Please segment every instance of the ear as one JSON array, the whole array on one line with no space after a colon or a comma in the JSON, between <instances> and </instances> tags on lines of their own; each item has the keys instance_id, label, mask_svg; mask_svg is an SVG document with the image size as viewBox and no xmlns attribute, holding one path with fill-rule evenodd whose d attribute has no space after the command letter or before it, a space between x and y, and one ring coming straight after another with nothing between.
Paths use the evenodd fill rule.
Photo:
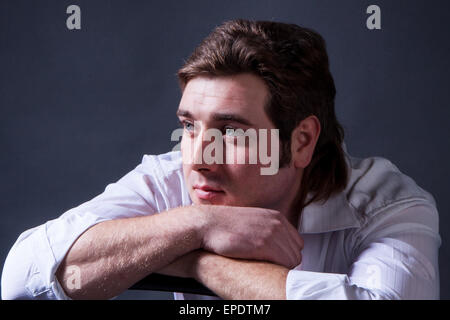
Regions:
<instances>
[{"instance_id":1,"label":"ear","mask_svg":"<svg viewBox=\"0 0 450 320\"><path fill-rule=\"evenodd\" d=\"M293 130L291 137L291 148L292 160L295 168L306 168L311 161L321 130L320 122L316 116L311 115L300 122L298 126Z\"/></svg>"}]
</instances>

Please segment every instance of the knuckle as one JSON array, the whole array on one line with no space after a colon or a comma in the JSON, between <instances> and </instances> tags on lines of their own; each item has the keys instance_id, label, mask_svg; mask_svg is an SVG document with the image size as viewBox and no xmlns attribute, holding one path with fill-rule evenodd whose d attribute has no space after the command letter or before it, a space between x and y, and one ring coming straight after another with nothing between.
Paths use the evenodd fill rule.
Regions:
<instances>
[{"instance_id":1,"label":"knuckle","mask_svg":"<svg viewBox=\"0 0 450 320\"><path fill-rule=\"evenodd\" d=\"M292 269L293 267L294 262L293 261L289 259L290 260L286 261L284 265L289 269Z\"/></svg>"},{"instance_id":2,"label":"knuckle","mask_svg":"<svg viewBox=\"0 0 450 320\"><path fill-rule=\"evenodd\" d=\"M281 213L276 211L276 213L275 211L273 215L274 217L274 218L281 222L283 217L284 217Z\"/></svg>"},{"instance_id":3,"label":"knuckle","mask_svg":"<svg viewBox=\"0 0 450 320\"><path fill-rule=\"evenodd\" d=\"M280 225L278 223L274 222L274 223L269 224L262 234L263 238L267 239L276 237L279 232Z\"/></svg>"},{"instance_id":4,"label":"knuckle","mask_svg":"<svg viewBox=\"0 0 450 320\"><path fill-rule=\"evenodd\" d=\"M301 255L300 254L296 257L295 266L296 266L300 264L302 259Z\"/></svg>"},{"instance_id":5,"label":"knuckle","mask_svg":"<svg viewBox=\"0 0 450 320\"><path fill-rule=\"evenodd\" d=\"M303 249L304 247L304 242L302 238L300 238L300 248Z\"/></svg>"},{"instance_id":6,"label":"knuckle","mask_svg":"<svg viewBox=\"0 0 450 320\"><path fill-rule=\"evenodd\" d=\"M294 269L299 263L297 259L295 259L295 260L291 262L290 269Z\"/></svg>"},{"instance_id":7,"label":"knuckle","mask_svg":"<svg viewBox=\"0 0 450 320\"><path fill-rule=\"evenodd\" d=\"M271 230L274 231L278 229L283 225L281 220L277 219L276 219L269 225L271 226Z\"/></svg>"},{"instance_id":8,"label":"knuckle","mask_svg":"<svg viewBox=\"0 0 450 320\"><path fill-rule=\"evenodd\" d=\"M281 213L277 211L273 210L267 210L266 212L268 217L272 219L280 220L281 218Z\"/></svg>"},{"instance_id":9,"label":"knuckle","mask_svg":"<svg viewBox=\"0 0 450 320\"><path fill-rule=\"evenodd\" d=\"M263 237L257 237L254 241L254 246L258 249L263 248L265 245L265 239L267 238Z\"/></svg>"},{"instance_id":10,"label":"knuckle","mask_svg":"<svg viewBox=\"0 0 450 320\"><path fill-rule=\"evenodd\" d=\"M268 214L277 214L279 211L271 209L268 209L264 208L264 211Z\"/></svg>"},{"instance_id":11,"label":"knuckle","mask_svg":"<svg viewBox=\"0 0 450 320\"><path fill-rule=\"evenodd\" d=\"M271 223L267 225L265 229L264 227L264 231L261 232L261 236L264 238L270 237L271 236L275 233L276 227L274 223Z\"/></svg>"},{"instance_id":12,"label":"knuckle","mask_svg":"<svg viewBox=\"0 0 450 320\"><path fill-rule=\"evenodd\" d=\"M261 247L266 247L270 244L271 238L270 236L266 236L268 237L263 237L261 240Z\"/></svg>"}]
</instances>

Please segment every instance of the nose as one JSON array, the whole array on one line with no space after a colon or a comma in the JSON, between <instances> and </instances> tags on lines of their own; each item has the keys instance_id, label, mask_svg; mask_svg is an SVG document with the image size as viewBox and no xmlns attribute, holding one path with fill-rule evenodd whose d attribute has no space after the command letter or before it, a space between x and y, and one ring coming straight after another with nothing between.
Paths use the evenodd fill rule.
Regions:
<instances>
[{"instance_id":1,"label":"nose","mask_svg":"<svg viewBox=\"0 0 450 320\"><path fill-rule=\"evenodd\" d=\"M183 146L182 153L183 151L183 158L187 160L190 165L192 170L201 171L217 171L221 164L223 164L223 141L221 133L218 129L211 128L207 130L202 128L197 134L192 137L188 137L186 142Z\"/></svg>"}]
</instances>

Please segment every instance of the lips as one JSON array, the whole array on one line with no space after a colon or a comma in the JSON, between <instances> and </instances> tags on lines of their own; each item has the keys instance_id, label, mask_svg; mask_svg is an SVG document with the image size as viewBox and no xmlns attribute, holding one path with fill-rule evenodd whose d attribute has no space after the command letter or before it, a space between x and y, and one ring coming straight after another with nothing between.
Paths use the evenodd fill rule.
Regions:
<instances>
[{"instance_id":1,"label":"lips","mask_svg":"<svg viewBox=\"0 0 450 320\"><path fill-rule=\"evenodd\" d=\"M198 184L193 186L194 189L199 189L204 191L208 191L223 192L220 188L214 187L206 184L200 185L199 186Z\"/></svg>"},{"instance_id":2,"label":"lips","mask_svg":"<svg viewBox=\"0 0 450 320\"><path fill-rule=\"evenodd\" d=\"M224 191L219 188L208 185L204 184L206 185L195 185L193 186L194 192L199 199L206 200L211 200L220 196L224 194Z\"/></svg>"}]
</instances>

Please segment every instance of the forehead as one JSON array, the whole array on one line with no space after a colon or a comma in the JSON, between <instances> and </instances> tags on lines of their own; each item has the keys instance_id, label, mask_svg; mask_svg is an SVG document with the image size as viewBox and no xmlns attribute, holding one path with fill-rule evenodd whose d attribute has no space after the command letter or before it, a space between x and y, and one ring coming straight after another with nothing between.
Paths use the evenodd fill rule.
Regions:
<instances>
[{"instance_id":1,"label":"forehead","mask_svg":"<svg viewBox=\"0 0 450 320\"><path fill-rule=\"evenodd\" d=\"M188 111L197 118L202 118L207 119L212 113L229 113L236 114L258 123L270 121L264 111L264 107L269 97L269 92L263 80L256 76L251 74L238 74L240 75L217 77L197 77L189 81L184 90L179 107L180 110Z\"/></svg>"}]
</instances>

